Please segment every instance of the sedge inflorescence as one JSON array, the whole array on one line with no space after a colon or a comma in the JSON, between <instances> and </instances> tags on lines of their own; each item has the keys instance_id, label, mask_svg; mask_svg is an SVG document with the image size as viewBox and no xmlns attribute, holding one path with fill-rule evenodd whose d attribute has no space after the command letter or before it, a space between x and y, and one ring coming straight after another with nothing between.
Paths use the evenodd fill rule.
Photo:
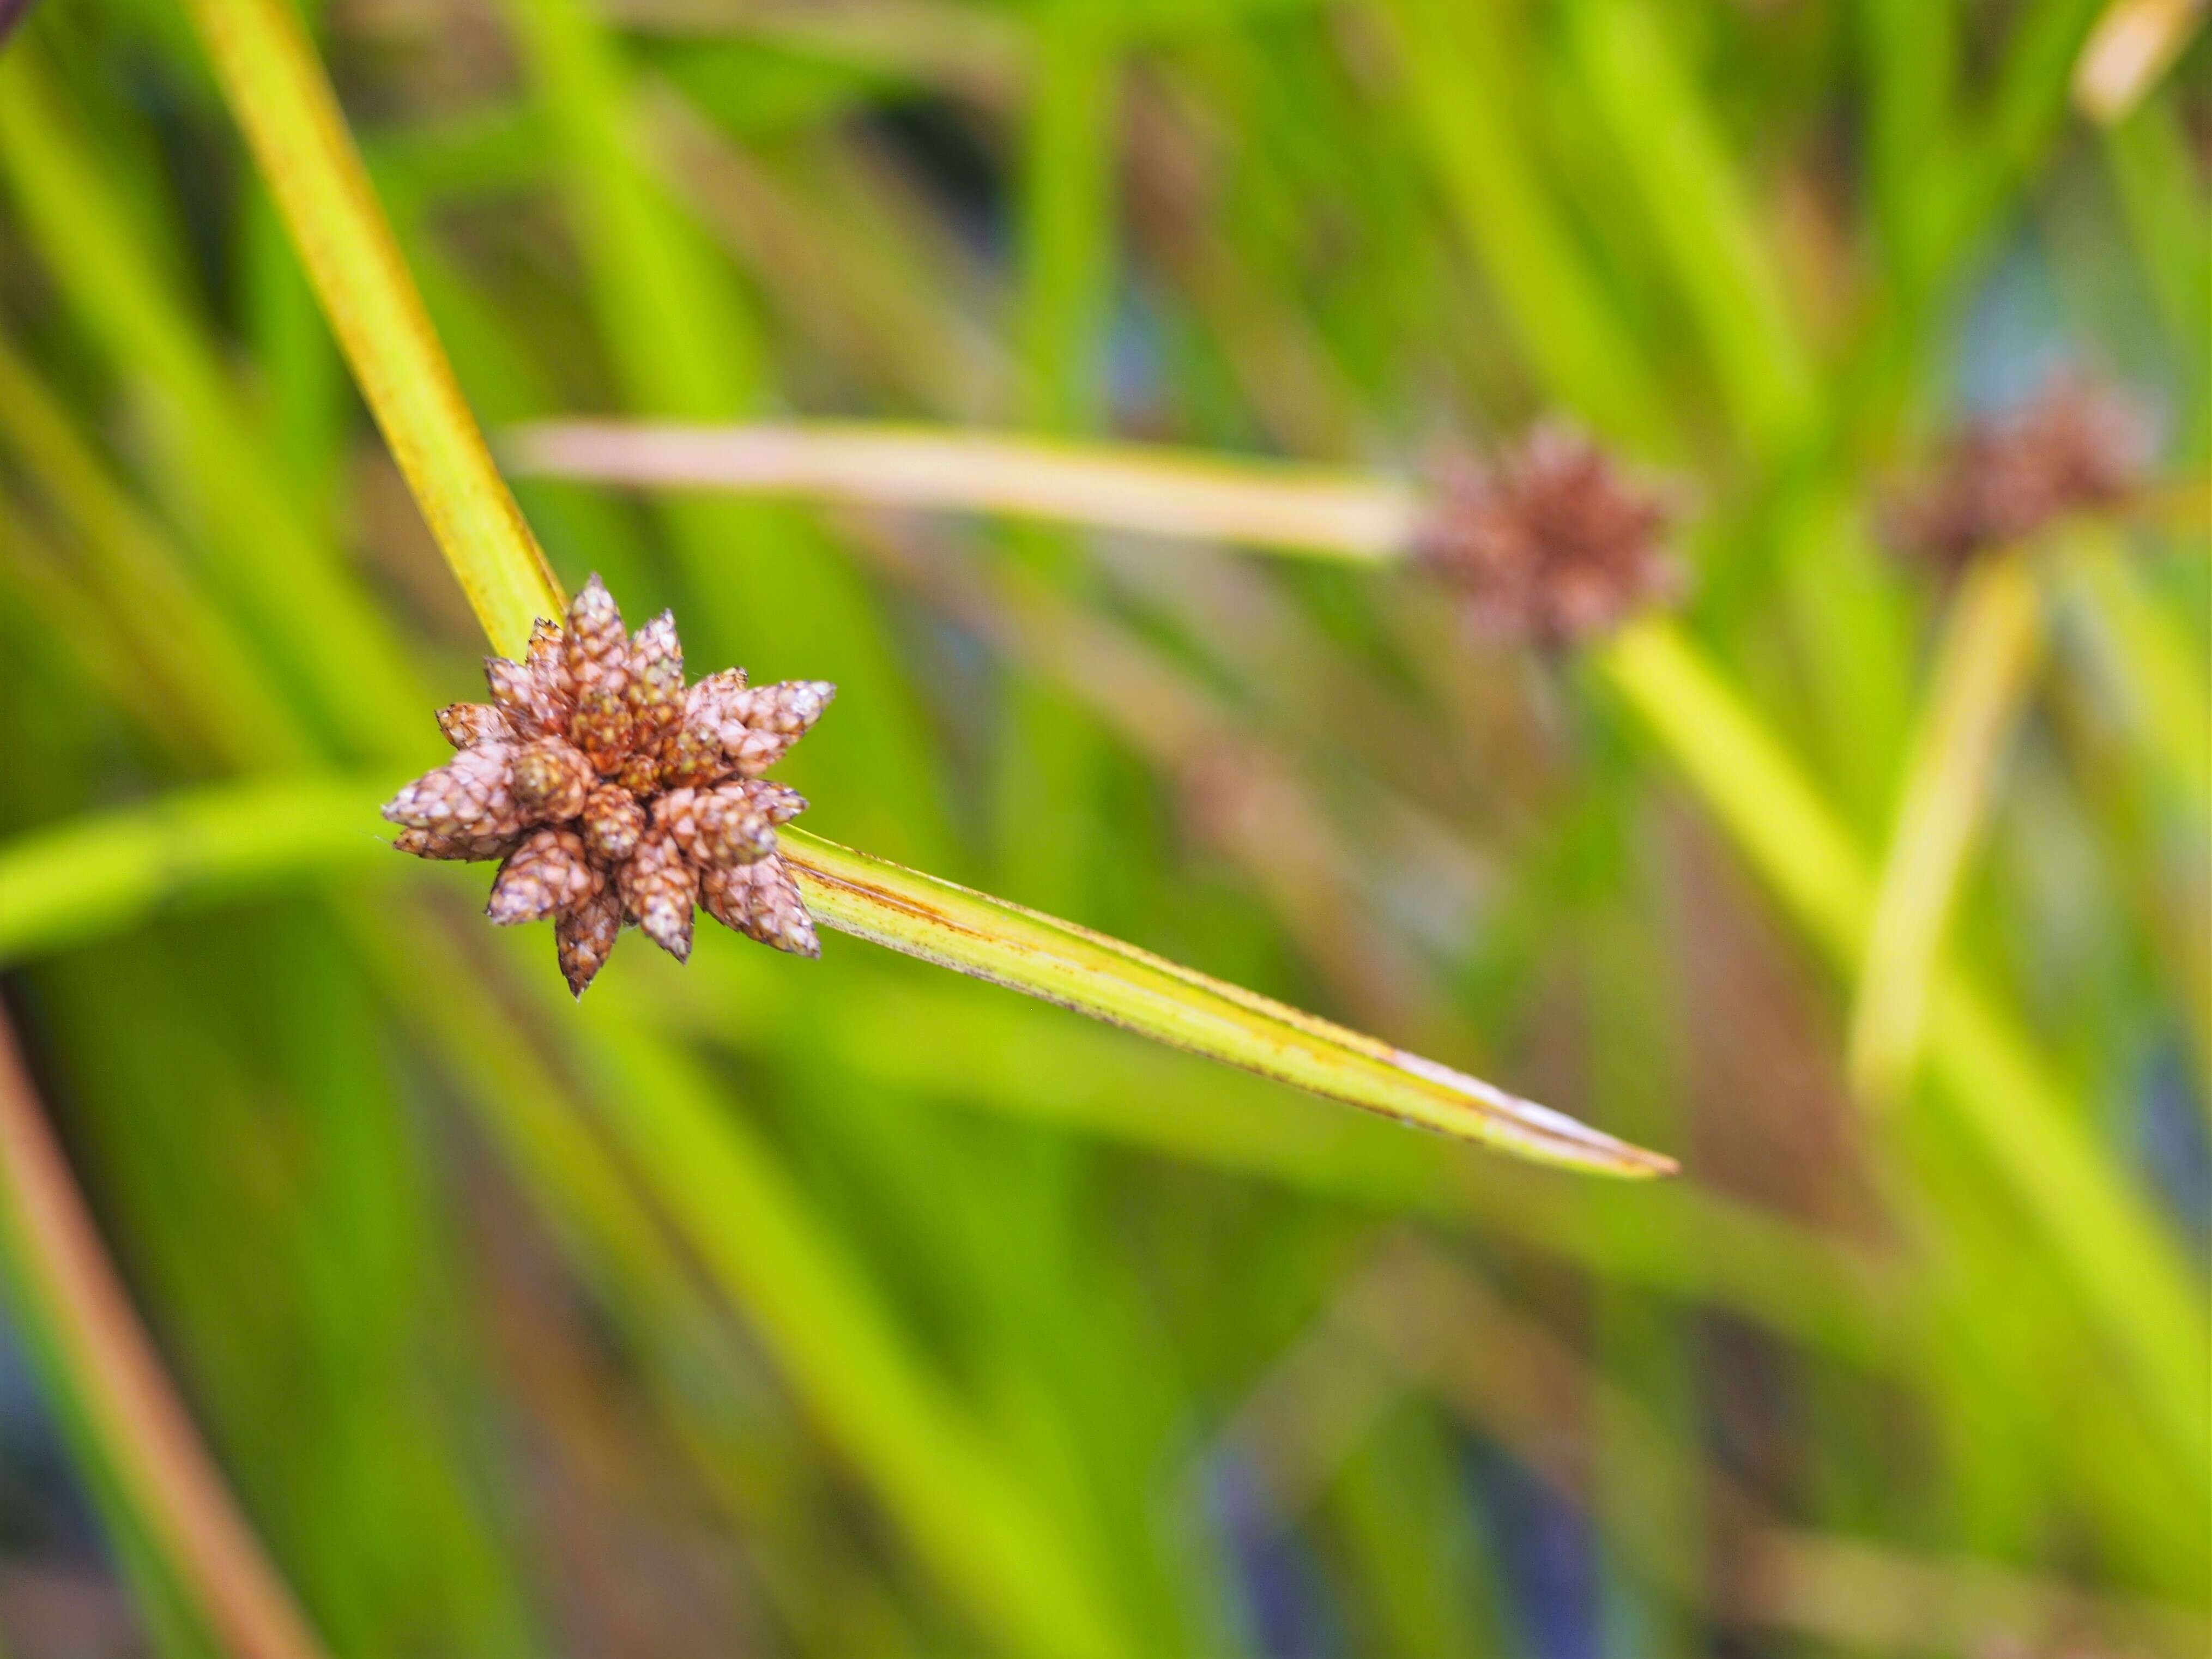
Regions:
<instances>
[{"instance_id":1,"label":"sedge inflorescence","mask_svg":"<svg viewBox=\"0 0 2212 1659\"><path fill-rule=\"evenodd\" d=\"M2067 514L2118 505L2141 488L2154 447L2150 424L2139 407L2117 391L2075 370L2054 375L2033 398L2001 416L1969 422L1952 439L1929 473L1894 495L1887 506L1886 529L1893 543L1946 571L1955 572L1982 550L2020 542Z\"/></svg>"},{"instance_id":2,"label":"sedge inflorescence","mask_svg":"<svg viewBox=\"0 0 2212 1659\"><path fill-rule=\"evenodd\" d=\"M1455 458L1439 470L1434 506L1416 538L1415 557L1429 572L1461 592L1474 624L1486 635L1559 648L1613 628L1641 608L1671 597L1680 586L1679 571L1665 549L1665 538L1676 511L1664 493L1634 477L1589 436L1563 422L1540 423L1519 443L1492 459Z\"/></svg>"},{"instance_id":3,"label":"sedge inflorescence","mask_svg":"<svg viewBox=\"0 0 2212 1659\"><path fill-rule=\"evenodd\" d=\"M495 924L553 920L561 969L579 997L608 957L623 927L634 924L681 962L690 956L696 905L735 930L776 948L813 957L820 952L812 921L778 849L775 830L807 805L796 792L762 776L815 724L836 691L826 681L793 681L750 687L741 667L720 670L687 687L677 627L666 611L629 635L613 599L595 574L571 603L564 626L538 621L523 661L487 659L491 702L455 704L439 713L439 726L459 754L400 791L382 812L403 829L394 845L425 859L501 861L486 912Z\"/></svg>"}]
</instances>

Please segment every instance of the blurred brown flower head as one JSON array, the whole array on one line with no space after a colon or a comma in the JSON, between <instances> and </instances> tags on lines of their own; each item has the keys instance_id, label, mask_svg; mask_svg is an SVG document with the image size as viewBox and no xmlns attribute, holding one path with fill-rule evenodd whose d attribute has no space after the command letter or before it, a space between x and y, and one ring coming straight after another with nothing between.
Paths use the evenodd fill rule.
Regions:
<instances>
[{"instance_id":1,"label":"blurred brown flower head","mask_svg":"<svg viewBox=\"0 0 2212 1659\"><path fill-rule=\"evenodd\" d=\"M1455 457L1438 469L1436 501L1416 538L1416 558L1429 570L1463 592L1473 621L1486 634L1557 648L1589 637L1678 590L1680 573L1662 544L1675 508L1662 492L1631 477L1593 440L1566 424L1548 422L1534 428L1519 445L1489 460Z\"/></svg>"},{"instance_id":2,"label":"blurred brown flower head","mask_svg":"<svg viewBox=\"0 0 2212 1659\"><path fill-rule=\"evenodd\" d=\"M1955 569L1982 549L2020 540L2066 514L2123 502L2140 486L2153 453L2150 424L2139 407L2112 389L2070 372L2053 378L2034 398L2004 417L1969 422L1948 444L1936 466L1917 483L1895 494L1886 512L1887 532L1895 544L1947 569Z\"/></svg>"},{"instance_id":3,"label":"blurred brown flower head","mask_svg":"<svg viewBox=\"0 0 2212 1659\"><path fill-rule=\"evenodd\" d=\"M812 957L819 950L811 920L778 851L775 830L805 808L801 796L761 776L812 726L835 693L827 682L798 681L749 688L742 668L720 670L687 688L673 617L665 612L629 636L616 604L595 574L571 603L565 629L540 618L523 662L488 659L490 704L457 704L440 712L439 726L460 754L403 789L382 811L404 830L394 845L423 858L501 860L486 914L499 925L552 919L562 969L578 996L607 958L623 927L634 924L680 961L690 953L695 903L731 927L769 945Z\"/></svg>"}]
</instances>

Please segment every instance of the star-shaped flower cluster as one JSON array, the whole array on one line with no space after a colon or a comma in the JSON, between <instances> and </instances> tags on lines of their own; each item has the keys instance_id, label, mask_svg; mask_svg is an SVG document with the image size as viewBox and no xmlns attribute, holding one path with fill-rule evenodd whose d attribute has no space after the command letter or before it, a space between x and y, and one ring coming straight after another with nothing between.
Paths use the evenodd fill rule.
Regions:
<instances>
[{"instance_id":1,"label":"star-shaped flower cluster","mask_svg":"<svg viewBox=\"0 0 2212 1659\"><path fill-rule=\"evenodd\" d=\"M605 962L623 926L635 924L681 962L690 953L695 903L740 933L808 957L820 953L812 921L778 851L775 830L805 808L797 793L762 777L819 719L836 688L817 680L749 687L741 667L721 670L686 688L678 631L668 612L628 635L616 603L595 574L571 603L565 629L540 618L522 662L489 659L489 704L453 704L437 716L458 757L404 787L382 811L404 830L394 845L422 858L501 861L486 913L498 925L552 919L562 974L578 996Z\"/></svg>"},{"instance_id":2,"label":"star-shaped flower cluster","mask_svg":"<svg viewBox=\"0 0 2212 1659\"><path fill-rule=\"evenodd\" d=\"M1459 459L1441 469L1435 505L1417 538L1417 558L1437 576L1462 591L1474 624L1489 635L1559 647L1614 626L1638 610L1673 595L1680 576L1663 544L1675 508L1664 495L1632 477L1589 438L1562 422L1536 426L1519 445L1492 460Z\"/></svg>"},{"instance_id":3,"label":"star-shaped flower cluster","mask_svg":"<svg viewBox=\"0 0 2212 1659\"><path fill-rule=\"evenodd\" d=\"M2061 372L2030 400L2003 416L1972 422L1955 434L1930 472L1888 502L1886 529L1896 544L1952 572L1983 550L2022 541L2062 516L2123 503L2142 486L2154 449L2151 425L2140 408L2119 392L2078 372Z\"/></svg>"}]
</instances>

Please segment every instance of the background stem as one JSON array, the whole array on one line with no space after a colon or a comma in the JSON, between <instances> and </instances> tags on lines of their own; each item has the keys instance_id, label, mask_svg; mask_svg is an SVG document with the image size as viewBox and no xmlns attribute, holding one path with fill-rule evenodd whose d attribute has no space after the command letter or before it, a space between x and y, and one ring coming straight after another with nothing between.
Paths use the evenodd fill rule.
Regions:
<instances>
[{"instance_id":1,"label":"background stem","mask_svg":"<svg viewBox=\"0 0 2212 1659\"><path fill-rule=\"evenodd\" d=\"M161 1555L184 1581L183 1591L230 1653L240 1659L319 1659L321 1650L283 1580L267 1560L171 1385L112 1267L40 1105L8 1022L0 1018L0 1220L20 1315L43 1336L56 1390L79 1411L110 1476L136 1521L162 1542Z\"/></svg>"},{"instance_id":2,"label":"background stem","mask_svg":"<svg viewBox=\"0 0 2212 1659\"><path fill-rule=\"evenodd\" d=\"M1067 443L1042 439L866 423L816 422L714 427L568 422L520 426L507 434L501 451L518 471L639 486L738 489L905 507L983 512L1164 536L1251 545L1334 560L1386 562L1400 556L1413 529L1417 495L1411 489L1369 475L1149 447Z\"/></svg>"}]
</instances>

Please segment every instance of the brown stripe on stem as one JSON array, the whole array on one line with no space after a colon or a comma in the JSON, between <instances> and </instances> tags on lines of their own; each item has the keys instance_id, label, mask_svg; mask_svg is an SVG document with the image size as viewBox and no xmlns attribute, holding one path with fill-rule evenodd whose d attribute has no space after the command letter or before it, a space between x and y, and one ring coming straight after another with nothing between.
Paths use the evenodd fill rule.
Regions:
<instances>
[{"instance_id":1,"label":"brown stripe on stem","mask_svg":"<svg viewBox=\"0 0 2212 1659\"><path fill-rule=\"evenodd\" d=\"M785 832L782 854L818 921L881 945L1071 1009L1178 1048L1411 1124L1508 1148L1538 1161L1629 1177L1674 1174L1674 1160L1626 1143L1470 1076L1076 925L797 832Z\"/></svg>"}]
</instances>

